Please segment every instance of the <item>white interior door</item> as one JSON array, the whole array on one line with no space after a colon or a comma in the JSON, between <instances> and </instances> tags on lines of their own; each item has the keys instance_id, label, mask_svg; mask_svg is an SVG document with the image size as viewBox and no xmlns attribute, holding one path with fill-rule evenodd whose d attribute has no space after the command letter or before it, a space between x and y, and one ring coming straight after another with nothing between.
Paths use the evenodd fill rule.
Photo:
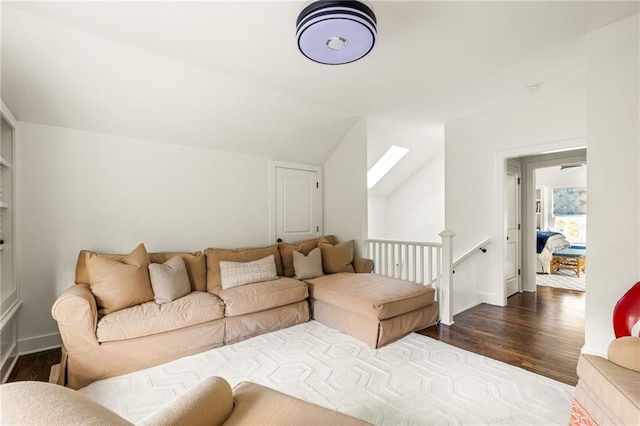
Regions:
<instances>
[{"instance_id":1,"label":"white interior door","mask_svg":"<svg viewBox=\"0 0 640 426\"><path fill-rule=\"evenodd\" d=\"M504 273L506 282L507 296L508 297L520 291L520 204L520 169L509 164L505 178L505 210L506 232Z\"/></svg>"},{"instance_id":2,"label":"white interior door","mask_svg":"<svg viewBox=\"0 0 640 426\"><path fill-rule=\"evenodd\" d=\"M276 166L275 180L276 212L276 237L278 241L292 242L304 239L316 238L320 233L320 187L319 174L317 170L308 170Z\"/></svg>"}]
</instances>

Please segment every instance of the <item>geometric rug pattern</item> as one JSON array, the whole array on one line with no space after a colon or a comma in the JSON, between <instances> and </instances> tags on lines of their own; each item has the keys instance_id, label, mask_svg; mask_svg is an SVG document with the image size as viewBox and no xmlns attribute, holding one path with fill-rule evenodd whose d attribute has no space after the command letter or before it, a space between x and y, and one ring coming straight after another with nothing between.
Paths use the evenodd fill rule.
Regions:
<instances>
[{"instance_id":1,"label":"geometric rug pattern","mask_svg":"<svg viewBox=\"0 0 640 426\"><path fill-rule=\"evenodd\" d=\"M414 333L376 351L360 341L314 321L302 324L173 361L163 365L96 382L79 391L135 424L205 377L215 375L223 377L233 386L242 381L253 381L307 401L353 416L377 425L417 425L432 424L455 425L484 425L493 424L516 425L567 425L574 389L570 386L507 364L451 346L437 340Z\"/></svg>"},{"instance_id":2,"label":"geometric rug pattern","mask_svg":"<svg viewBox=\"0 0 640 426\"><path fill-rule=\"evenodd\" d=\"M573 271L561 269L552 274L536 274L536 284L538 285L559 288L570 290L585 291L586 287L586 274L582 272L579 278Z\"/></svg>"}]
</instances>

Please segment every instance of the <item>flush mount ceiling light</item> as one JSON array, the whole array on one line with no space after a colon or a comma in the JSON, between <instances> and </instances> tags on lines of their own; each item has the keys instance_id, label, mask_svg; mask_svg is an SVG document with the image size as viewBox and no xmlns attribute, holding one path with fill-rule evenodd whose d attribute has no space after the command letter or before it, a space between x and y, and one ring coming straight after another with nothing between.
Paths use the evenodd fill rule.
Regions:
<instances>
[{"instance_id":1,"label":"flush mount ceiling light","mask_svg":"<svg viewBox=\"0 0 640 426\"><path fill-rule=\"evenodd\" d=\"M296 33L299 50L308 58L318 63L333 65L344 64L356 61L369 53L374 46L377 32L376 28L377 22L374 12L368 5L361 1L351 0L317 0L306 4L296 20Z\"/></svg>"}]
</instances>

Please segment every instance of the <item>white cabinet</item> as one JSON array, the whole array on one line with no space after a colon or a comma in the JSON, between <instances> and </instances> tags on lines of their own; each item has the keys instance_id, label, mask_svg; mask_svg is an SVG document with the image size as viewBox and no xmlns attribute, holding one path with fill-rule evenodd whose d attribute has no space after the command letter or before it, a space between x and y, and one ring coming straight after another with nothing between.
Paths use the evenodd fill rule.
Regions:
<instances>
[{"instance_id":1,"label":"white cabinet","mask_svg":"<svg viewBox=\"0 0 640 426\"><path fill-rule=\"evenodd\" d=\"M18 324L17 313L21 305L19 287L16 271L16 258L14 225L15 217L14 210L15 188L14 175L15 177L14 160L16 137L16 120L3 102L1 103L0 118L0 318L1 322L0 339L0 377L3 383L7 378L17 358Z\"/></svg>"}]
</instances>

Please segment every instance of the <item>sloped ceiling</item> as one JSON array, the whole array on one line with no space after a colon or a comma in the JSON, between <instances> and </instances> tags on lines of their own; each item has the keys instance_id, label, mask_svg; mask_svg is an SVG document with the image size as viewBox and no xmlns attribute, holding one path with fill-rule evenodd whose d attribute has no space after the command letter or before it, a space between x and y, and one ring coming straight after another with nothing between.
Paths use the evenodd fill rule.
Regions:
<instances>
[{"instance_id":1,"label":"sloped ceiling","mask_svg":"<svg viewBox=\"0 0 640 426\"><path fill-rule=\"evenodd\" d=\"M442 144L441 132L431 131L449 121L534 95L522 93L523 86L541 84L541 93L584 85L584 34L638 12L637 2L435 2L373 1L379 24L379 39L372 53L358 62L341 66L325 66L308 61L296 49L294 23L303 1L147 2L2 2L2 97L18 120L252 154L288 161L322 164L360 116L425 133L424 144ZM414 168L427 159L413 159ZM374 151L387 149L375 146Z\"/></svg>"}]
</instances>

